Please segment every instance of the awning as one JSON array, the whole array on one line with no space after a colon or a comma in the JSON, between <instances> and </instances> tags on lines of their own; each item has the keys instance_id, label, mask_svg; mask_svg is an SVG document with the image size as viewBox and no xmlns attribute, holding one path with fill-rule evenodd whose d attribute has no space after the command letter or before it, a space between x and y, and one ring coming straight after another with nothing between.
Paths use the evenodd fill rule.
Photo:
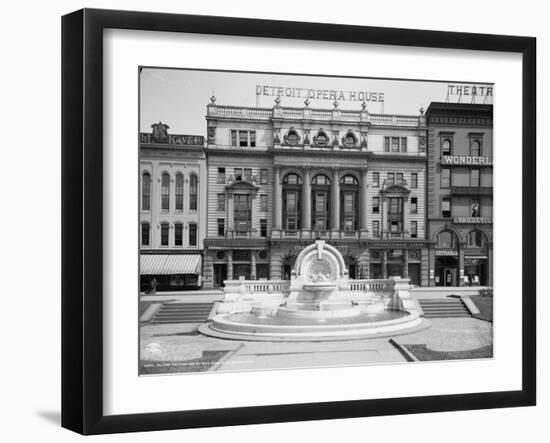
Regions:
<instances>
[{"instance_id":1,"label":"awning","mask_svg":"<svg viewBox=\"0 0 550 443\"><path fill-rule=\"evenodd\" d=\"M201 274L202 263L202 259L201 255L195 254L165 254L161 255L147 254L142 254L140 257L140 275L157 275L180 274Z\"/></svg>"}]
</instances>

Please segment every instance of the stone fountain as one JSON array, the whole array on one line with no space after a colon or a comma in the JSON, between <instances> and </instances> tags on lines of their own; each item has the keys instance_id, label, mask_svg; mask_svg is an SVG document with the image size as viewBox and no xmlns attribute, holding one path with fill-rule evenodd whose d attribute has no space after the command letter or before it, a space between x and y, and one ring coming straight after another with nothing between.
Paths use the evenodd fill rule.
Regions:
<instances>
[{"instance_id":1,"label":"stone fountain","mask_svg":"<svg viewBox=\"0 0 550 443\"><path fill-rule=\"evenodd\" d=\"M296 260L290 281L252 281L240 280L226 281L224 300L216 305L211 321L198 329L204 334L223 338L247 340L289 340L293 341L312 340L338 340L396 335L427 327L428 323L419 316L410 297L408 279L394 278L386 280L350 280L342 255L336 248L320 239L302 250Z\"/></svg>"}]
</instances>

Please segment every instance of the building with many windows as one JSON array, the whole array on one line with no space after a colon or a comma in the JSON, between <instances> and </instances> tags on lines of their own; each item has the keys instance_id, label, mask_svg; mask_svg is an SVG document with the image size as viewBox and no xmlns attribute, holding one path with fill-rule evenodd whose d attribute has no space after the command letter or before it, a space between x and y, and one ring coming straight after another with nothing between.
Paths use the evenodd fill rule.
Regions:
<instances>
[{"instance_id":1,"label":"building with many windows","mask_svg":"<svg viewBox=\"0 0 550 443\"><path fill-rule=\"evenodd\" d=\"M428 125L428 236L430 243L430 256L429 286L492 285L493 238L492 234L493 212L493 105L431 102L426 114Z\"/></svg>"},{"instance_id":2,"label":"building with many windows","mask_svg":"<svg viewBox=\"0 0 550 443\"><path fill-rule=\"evenodd\" d=\"M383 278L391 276L407 276L417 285L428 285L428 246L426 238L426 120L423 114L412 116L369 114L364 103L360 110L342 110L336 101L331 109L312 109L307 99L302 107L282 107L278 98L273 108L253 108L217 105L213 97L207 108L207 145L205 149L208 181L208 221L204 249L204 283L206 287L222 286L224 279L288 279L295 260L302 248L320 237L337 248L344 256L351 278Z\"/></svg>"},{"instance_id":3,"label":"building with many windows","mask_svg":"<svg viewBox=\"0 0 550 443\"><path fill-rule=\"evenodd\" d=\"M154 288L160 290L177 290L200 287L202 283L202 253L206 222L206 168L204 152L204 136L168 134L169 126L160 122L152 125L152 133L140 133L140 150L139 154L140 176L140 290L146 291Z\"/></svg>"}]
</instances>

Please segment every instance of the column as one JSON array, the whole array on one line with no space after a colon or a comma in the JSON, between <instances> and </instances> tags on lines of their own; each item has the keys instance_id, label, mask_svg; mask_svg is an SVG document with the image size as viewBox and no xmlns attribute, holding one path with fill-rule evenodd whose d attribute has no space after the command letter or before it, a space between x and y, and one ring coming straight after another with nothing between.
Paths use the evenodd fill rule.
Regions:
<instances>
[{"instance_id":1,"label":"column","mask_svg":"<svg viewBox=\"0 0 550 443\"><path fill-rule=\"evenodd\" d=\"M402 251L403 257L403 267L402 276L403 278L407 278L409 277L408 268L408 251L407 249L403 249Z\"/></svg>"},{"instance_id":2,"label":"column","mask_svg":"<svg viewBox=\"0 0 550 443\"><path fill-rule=\"evenodd\" d=\"M331 214L331 228L333 232L340 232L340 199L339 176L339 171L335 168L333 171L332 183L331 196L332 203Z\"/></svg>"},{"instance_id":3,"label":"column","mask_svg":"<svg viewBox=\"0 0 550 443\"><path fill-rule=\"evenodd\" d=\"M256 258L255 251L252 251L251 249L251 259L250 263L251 269L251 280L255 280L257 279L256 270Z\"/></svg>"},{"instance_id":4,"label":"column","mask_svg":"<svg viewBox=\"0 0 550 443\"><path fill-rule=\"evenodd\" d=\"M228 233L230 237L231 236L233 235L234 225L234 205L233 194L228 192L227 197L227 235Z\"/></svg>"},{"instance_id":5,"label":"column","mask_svg":"<svg viewBox=\"0 0 550 443\"><path fill-rule=\"evenodd\" d=\"M274 169L273 192L273 230L277 230L280 231L282 227L282 192L280 176L280 167L275 165Z\"/></svg>"},{"instance_id":6,"label":"column","mask_svg":"<svg viewBox=\"0 0 550 443\"><path fill-rule=\"evenodd\" d=\"M361 173L360 201L360 231L366 233L368 230L368 189L367 168L362 168Z\"/></svg>"},{"instance_id":7,"label":"column","mask_svg":"<svg viewBox=\"0 0 550 443\"><path fill-rule=\"evenodd\" d=\"M410 238L410 229L409 218L410 212L409 197L407 196L408 197L404 197L403 206L403 237L406 238Z\"/></svg>"},{"instance_id":8,"label":"column","mask_svg":"<svg viewBox=\"0 0 550 443\"><path fill-rule=\"evenodd\" d=\"M232 250L228 250L227 253L227 278L228 280L232 280L233 278L233 271L232 254Z\"/></svg>"},{"instance_id":9,"label":"column","mask_svg":"<svg viewBox=\"0 0 550 443\"><path fill-rule=\"evenodd\" d=\"M309 235L311 230L311 194L310 173L309 168L304 168L303 175L302 200L302 228L306 235Z\"/></svg>"},{"instance_id":10,"label":"column","mask_svg":"<svg viewBox=\"0 0 550 443\"><path fill-rule=\"evenodd\" d=\"M381 227L380 225L381 238L388 238L388 219L387 215L388 211L387 204L387 199L385 195L381 197Z\"/></svg>"},{"instance_id":11,"label":"column","mask_svg":"<svg viewBox=\"0 0 550 443\"><path fill-rule=\"evenodd\" d=\"M382 260L382 277L383 279L387 279L387 252L388 251L384 250L381 252L383 253Z\"/></svg>"},{"instance_id":12,"label":"column","mask_svg":"<svg viewBox=\"0 0 550 443\"><path fill-rule=\"evenodd\" d=\"M459 263L458 276L457 274L458 281L456 282L456 286L464 286L464 253L465 243L461 242L459 244Z\"/></svg>"}]
</instances>

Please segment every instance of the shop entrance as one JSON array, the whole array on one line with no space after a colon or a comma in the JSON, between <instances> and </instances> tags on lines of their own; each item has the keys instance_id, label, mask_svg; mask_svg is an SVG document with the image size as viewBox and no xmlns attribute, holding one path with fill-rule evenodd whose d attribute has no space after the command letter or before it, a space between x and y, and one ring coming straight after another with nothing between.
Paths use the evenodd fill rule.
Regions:
<instances>
[{"instance_id":1,"label":"shop entrance","mask_svg":"<svg viewBox=\"0 0 550 443\"><path fill-rule=\"evenodd\" d=\"M408 272L411 285L412 284L416 286L420 286L420 264L418 263L409 263L408 266Z\"/></svg>"},{"instance_id":2,"label":"shop entrance","mask_svg":"<svg viewBox=\"0 0 550 443\"><path fill-rule=\"evenodd\" d=\"M436 286L458 286L457 273L458 265L458 261L457 257L437 257L435 263L435 282Z\"/></svg>"},{"instance_id":3,"label":"shop entrance","mask_svg":"<svg viewBox=\"0 0 550 443\"><path fill-rule=\"evenodd\" d=\"M464 266L465 284L471 286L483 286L487 285L487 259L483 257L477 258L471 257L467 257L464 261Z\"/></svg>"}]
</instances>

